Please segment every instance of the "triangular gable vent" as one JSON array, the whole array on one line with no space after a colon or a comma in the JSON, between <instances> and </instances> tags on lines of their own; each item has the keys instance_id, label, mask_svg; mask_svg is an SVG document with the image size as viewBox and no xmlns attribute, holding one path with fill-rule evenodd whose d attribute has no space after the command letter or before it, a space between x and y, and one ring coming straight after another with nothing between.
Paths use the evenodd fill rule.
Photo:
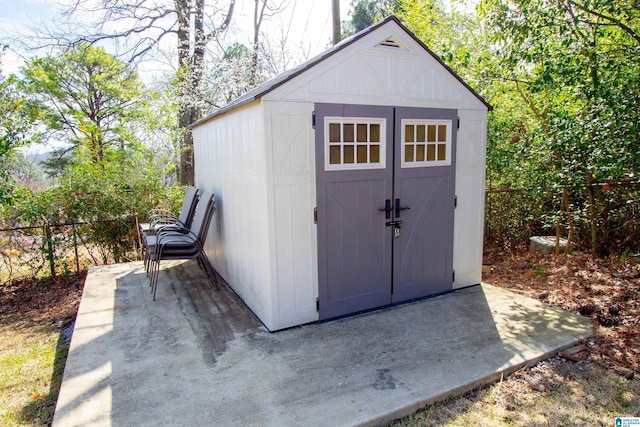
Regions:
<instances>
[{"instance_id":1,"label":"triangular gable vent","mask_svg":"<svg viewBox=\"0 0 640 427\"><path fill-rule=\"evenodd\" d=\"M406 50L406 47L398 41L398 39L394 36L390 36L385 39L377 44L376 47L389 48L391 49Z\"/></svg>"}]
</instances>

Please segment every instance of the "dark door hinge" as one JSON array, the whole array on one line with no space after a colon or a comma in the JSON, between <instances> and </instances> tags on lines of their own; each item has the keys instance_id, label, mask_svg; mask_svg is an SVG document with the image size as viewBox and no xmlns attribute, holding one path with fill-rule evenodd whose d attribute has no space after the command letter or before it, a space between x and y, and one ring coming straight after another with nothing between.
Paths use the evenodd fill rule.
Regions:
<instances>
[{"instance_id":1,"label":"dark door hinge","mask_svg":"<svg viewBox=\"0 0 640 427\"><path fill-rule=\"evenodd\" d=\"M457 120L457 129L461 128L460 127L460 118L458 115Z\"/></svg>"},{"instance_id":2,"label":"dark door hinge","mask_svg":"<svg viewBox=\"0 0 640 427\"><path fill-rule=\"evenodd\" d=\"M317 224L317 217L318 219L317 212L317 207L314 207L313 218L314 224Z\"/></svg>"},{"instance_id":3,"label":"dark door hinge","mask_svg":"<svg viewBox=\"0 0 640 427\"><path fill-rule=\"evenodd\" d=\"M455 282L455 269L452 274L452 281Z\"/></svg>"},{"instance_id":4,"label":"dark door hinge","mask_svg":"<svg viewBox=\"0 0 640 427\"><path fill-rule=\"evenodd\" d=\"M458 200L457 195L454 195L454 209L457 208L457 204Z\"/></svg>"},{"instance_id":5,"label":"dark door hinge","mask_svg":"<svg viewBox=\"0 0 640 427\"><path fill-rule=\"evenodd\" d=\"M320 305L319 298L320 297L316 298L316 311L319 312L319 307Z\"/></svg>"},{"instance_id":6,"label":"dark door hinge","mask_svg":"<svg viewBox=\"0 0 640 427\"><path fill-rule=\"evenodd\" d=\"M314 110L312 113L312 128L315 129L316 125L316 114Z\"/></svg>"}]
</instances>

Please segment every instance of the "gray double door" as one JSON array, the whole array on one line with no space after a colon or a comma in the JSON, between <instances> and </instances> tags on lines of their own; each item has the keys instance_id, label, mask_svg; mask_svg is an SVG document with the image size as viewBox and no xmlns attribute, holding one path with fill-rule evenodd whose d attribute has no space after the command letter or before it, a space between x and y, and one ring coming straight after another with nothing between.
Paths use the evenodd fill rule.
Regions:
<instances>
[{"instance_id":1,"label":"gray double door","mask_svg":"<svg viewBox=\"0 0 640 427\"><path fill-rule=\"evenodd\" d=\"M319 318L323 320L446 292L453 288L453 239L455 160L457 110L331 104L315 104L315 116L319 298Z\"/></svg>"}]
</instances>

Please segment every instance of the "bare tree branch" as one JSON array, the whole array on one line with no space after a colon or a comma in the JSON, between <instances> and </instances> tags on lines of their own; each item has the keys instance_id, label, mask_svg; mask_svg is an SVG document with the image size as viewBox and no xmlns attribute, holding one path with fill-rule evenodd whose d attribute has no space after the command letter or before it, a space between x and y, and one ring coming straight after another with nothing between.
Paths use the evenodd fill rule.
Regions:
<instances>
[{"instance_id":1,"label":"bare tree branch","mask_svg":"<svg viewBox=\"0 0 640 427\"><path fill-rule=\"evenodd\" d=\"M220 26L212 31L208 34L204 36L205 44L212 40L216 38L225 31L228 27L230 25L235 6L235 0L231 0L229 6L227 13L223 22Z\"/></svg>"}]
</instances>

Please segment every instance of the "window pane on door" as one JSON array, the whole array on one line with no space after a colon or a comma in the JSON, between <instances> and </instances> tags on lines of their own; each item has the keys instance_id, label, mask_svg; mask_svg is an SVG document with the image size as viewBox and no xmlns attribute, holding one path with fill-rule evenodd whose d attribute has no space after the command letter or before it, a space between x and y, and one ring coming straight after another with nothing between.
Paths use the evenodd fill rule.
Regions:
<instances>
[{"instance_id":1,"label":"window pane on door","mask_svg":"<svg viewBox=\"0 0 640 427\"><path fill-rule=\"evenodd\" d=\"M344 138L344 142L353 142L355 141L354 136L354 125L351 123L345 123L344 125L343 123Z\"/></svg>"},{"instance_id":2,"label":"window pane on door","mask_svg":"<svg viewBox=\"0 0 640 427\"><path fill-rule=\"evenodd\" d=\"M339 142L341 141L340 128L340 124L335 123L331 123L329 128L330 132L329 131L330 135L329 141L332 142Z\"/></svg>"},{"instance_id":3,"label":"window pane on door","mask_svg":"<svg viewBox=\"0 0 640 427\"><path fill-rule=\"evenodd\" d=\"M325 117L325 170L366 169L380 169L385 167L384 149L385 145L386 119L379 118L345 117Z\"/></svg>"},{"instance_id":4,"label":"window pane on door","mask_svg":"<svg viewBox=\"0 0 640 427\"><path fill-rule=\"evenodd\" d=\"M370 161L372 164L375 163L379 163L380 161L380 145L371 145L370 148Z\"/></svg>"},{"instance_id":5,"label":"window pane on door","mask_svg":"<svg viewBox=\"0 0 640 427\"><path fill-rule=\"evenodd\" d=\"M355 163L354 162L354 146L352 145L345 145L344 148L344 163L349 164Z\"/></svg>"},{"instance_id":6,"label":"window pane on door","mask_svg":"<svg viewBox=\"0 0 640 427\"><path fill-rule=\"evenodd\" d=\"M405 136L404 141L407 142L413 142L415 141L414 136L414 126L412 125L406 125L405 127L404 125L405 132Z\"/></svg>"},{"instance_id":7,"label":"window pane on door","mask_svg":"<svg viewBox=\"0 0 640 427\"><path fill-rule=\"evenodd\" d=\"M367 133L368 125L366 124L358 124L357 127L357 142L367 142L368 140L368 131Z\"/></svg>"},{"instance_id":8,"label":"window pane on door","mask_svg":"<svg viewBox=\"0 0 640 427\"><path fill-rule=\"evenodd\" d=\"M435 149L435 145L431 144L430 143L427 147L427 161L431 162L436 160Z\"/></svg>"},{"instance_id":9,"label":"window pane on door","mask_svg":"<svg viewBox=\"0 0 640 427\"><path fill-rule=\"evenodd\" d=\"M357 148L357 163L367 163L368 161L368 153L367 146L365 145L358 145Z\"/></svg>"},{"instance_id":10,"label":"window pane on door","mask_svg":"<svg viewBox=\"0 0 640 427\"><path fill-rule=\"evenodd\" d=\"M341 146L337 145L332 145L330 148L330 164L340 164L341 162Z\"/></svg>"},{"instance_id":11,"label":"window pane on door","mask_svg":"<svg viewBox=\"0 0 640 427\"><path fill-rule=\"evenodd\" d=\"M428 128L428 137L427 141L430 142L435 142L436 140L436 126L434 125L429 125Z\"/></svg>"},{"instance_id":12,"label":"window pane on door","mask_svg":"<svg viewBox=\"0 0 640 427\"><path fill-rule=\"evenodd\" d=\"M412 145L407 144L406 146L405 144L405 161L408 162L413 162L414 160L414 146Z\"/></svg>"},{"instance_id":13,"label":"window pane on door","mask_svg":"<svg viewBox=\"0 0 640 427\"><path fill-rule=\"evenodd\" d=\"M450 154L451 150L451 120L436 120L404 119L402 122L402 132L401 139L403 146L402 151L401 167L406 167L410 168L419 167L447 166L451 164Z\"/></svg>"},{"instance_id":14,"label":"window pane on door","mask_svg":"<svg viewBox=\"0 0 640 427\"><path fill-rule=\"evenodd\" d=\"M378 124L370 124L370 142L380 142L380 125Z\"/></svg>"}]
</instances>

